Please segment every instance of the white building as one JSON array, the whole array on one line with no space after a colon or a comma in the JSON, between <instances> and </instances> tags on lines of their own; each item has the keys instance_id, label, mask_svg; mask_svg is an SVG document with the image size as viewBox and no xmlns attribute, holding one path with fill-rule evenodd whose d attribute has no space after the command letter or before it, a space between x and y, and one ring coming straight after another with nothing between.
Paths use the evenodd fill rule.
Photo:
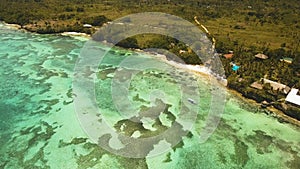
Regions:
<instances>
[{"instance_id":1,"label":"white building","mask_svg":"<svg viewBox=\"0 0 300 169\"><path fill-rule=\"evenodd\" d=\"M292 88L288 95L287 96L285 100L288 102L292 103L296 105L300 106L300 95L297 94L299 90L299 89Z\"/></svg>"},{"instance_id":2,"label":"white building","mask_svg":"<svg viewBox=\"0 0 300 169\"><path fill-rule=\"evenodd\" d=\"M92 28L92 25L90 24L84 24L83 27L88 28Z\"/></svg>"}]
</instances>

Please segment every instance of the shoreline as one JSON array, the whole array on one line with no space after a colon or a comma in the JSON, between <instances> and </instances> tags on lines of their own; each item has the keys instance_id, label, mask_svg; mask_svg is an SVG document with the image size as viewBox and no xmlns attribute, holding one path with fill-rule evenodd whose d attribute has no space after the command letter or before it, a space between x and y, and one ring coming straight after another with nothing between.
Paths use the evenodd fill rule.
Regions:
<instances>
[{"instance_id":1,"label":"shoreline","mask_svg":"<svg viewBox=\"0 0 300 169\"><path fill-rule=\"evenodd\" d=\"M235 90L228 87L227 85L227 81L226 79L222 79L223 81L226 80L226 85L223 84L225 83L220 82L230 93L240 98L244 101L255 106L261 110L267 110L271 113L268 113L264 112L269 116L273 117L281 122L289 123L298 127L300 127L300 121L295 118L292 117L287 115L282 111L272 106L270 106L266 108L261 108L261 104L254 100L246 97L244 96L239 92ZM141 50L142 49L130 49L122 47L119 48L121 48L138 52L142 52L148 54L153 55L159 58L169 64L175 67L181 68L194 73L198 76L204 76L202 75L208 76L212 76L216 78L208 69L208 68L202 65L195 65L176 63L178 62L172 61L167 59L166 56L158 53L153 53ZM85 40L90 40L92 36L89 34L84 33L80 32L63 32L59 33L45 33L43 34L67 36L74 38L79 37L87 39ZM11 24L7 23L4 21L0 21L0 24L2 24L6 27L10 29L21 30L28 31L26 32L41 34L34 31L31 31L24 28L20 25L16 24Z\"/></svg>"},{"instance_id":2,"label":"shoreline","mask_svg":"<svg viewBox=\"0 0 300 169\"><path fill-rule=\"evenodd\" d=\"M271 117L275 118L277 120L282 123L288 123L294 125L298 127L300 127L300 121L296 119L285 114L281 110L277 109L276 108L272 106L267 106L269 107L263 108L261 107L261 103L259 103L256 101L252 99L246 97L242 95L242 94L235 90L228 87L226 87L228 91L232 94L236 96L242 100L250 104L255 106L256 107L264 113ZM270 112L266 112L266 110L268 111Z\"/></svg>"},{"instance_id":3,"label":"shoreline","mask_svg":"<svg viewBox=\"0 0 300 169\"><path fill-rule=\"evenodd\" d=\"M10 24L3 21L0 21L0 23L1 23L5 26L11 29L18 29L22 30L23 29L21 25L15 24ZM25 30L25 29L24 28L24 30Z\"/></svg>"}]
</instances>

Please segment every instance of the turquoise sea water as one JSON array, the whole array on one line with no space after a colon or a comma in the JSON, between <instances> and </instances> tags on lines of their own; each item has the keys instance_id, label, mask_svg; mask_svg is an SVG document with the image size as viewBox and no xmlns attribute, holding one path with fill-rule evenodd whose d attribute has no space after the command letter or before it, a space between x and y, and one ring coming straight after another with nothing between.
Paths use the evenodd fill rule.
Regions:
<instances>
[{"instance_id":1,"label":"turquoise sea water","mask_svg":"<svg viewBox=\"0 0 300 169\"><path fill-rule=\"evenodd\" d=\"M197 82L199 86L199 114L192 130L181 142L168 152L152 157L137 159L131 159L115 155L101 148L91 140L81 127L74 109L72 86L73 70L81 49L85 43L84 39L52 35L41 35L23 32L19 30L10 29L0 23L0 144L0 168L97 168L101 169L110 168L176 168L180 169L191 168L279 168L300 168L300 128L286 123L280 123L276 119L265 114L260 110L227 92L225 109L218 127L209 139L205 142L200 144L196 138L204 124L209 108L216 103L211 103L211 93L207 83L206 78L174 68L170 71L178 77ZM161 131L173 121L169 118L177 115L179 96L178 89L168 74L154 70L150 70L140 73L131 81L130 86L129 98L138 106L151 106L147 93L152 89L164 89L169 97L161 100L169 104L168 112L160 117L161 124L157 125L149 124L143 126L146 130L141 130L141 126L121 118L113 107L109 91L109 86L118 68L118 60L127 57L151 57L144 54L134 54L130 56L125 56L126 50L114 49L96 74L95 89L97 102L103 115L115 130L119 131L121 125L126 124L124 134L131 135L136 131L140 131L141 136L147 136L152 127Z\"/></svg>"}]
</instances>

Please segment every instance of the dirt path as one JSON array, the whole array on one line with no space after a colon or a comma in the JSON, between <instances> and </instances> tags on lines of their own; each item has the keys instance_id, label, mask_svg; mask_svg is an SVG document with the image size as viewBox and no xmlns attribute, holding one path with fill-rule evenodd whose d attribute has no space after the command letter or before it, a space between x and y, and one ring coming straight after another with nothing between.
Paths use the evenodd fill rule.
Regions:
<instances>
[{"instance_id":1,"label":"dirt path","mask_svg":"<svg viewBox=\"0 0 300 169\"><path fill-rule=\"evenodd\" d=\"M213 49L215 49L216 40L215 39L208 30L205 26L198 21L197 16L194 16L194 20L200 27L201 25L201 27L205 32L208 36L209 35L210 38L211 36L213 43Z\"/></svg>"}]
</instances>

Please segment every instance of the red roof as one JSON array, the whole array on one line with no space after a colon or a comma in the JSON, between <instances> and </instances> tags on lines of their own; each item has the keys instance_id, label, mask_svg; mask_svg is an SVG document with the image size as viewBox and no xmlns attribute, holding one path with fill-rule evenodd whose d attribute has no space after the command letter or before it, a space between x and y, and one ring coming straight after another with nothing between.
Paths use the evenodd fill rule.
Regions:
<instances>
[{"instance_id":1,"label":"red roof","mask_svg":"<svg viewBox=\"0 0 300 169\"><path fill-rule=\"evenodd\" d=\"M223 56L227 59L229 59L233 57L233 54L224 54Z\"/></svg>"}]
</instances>

